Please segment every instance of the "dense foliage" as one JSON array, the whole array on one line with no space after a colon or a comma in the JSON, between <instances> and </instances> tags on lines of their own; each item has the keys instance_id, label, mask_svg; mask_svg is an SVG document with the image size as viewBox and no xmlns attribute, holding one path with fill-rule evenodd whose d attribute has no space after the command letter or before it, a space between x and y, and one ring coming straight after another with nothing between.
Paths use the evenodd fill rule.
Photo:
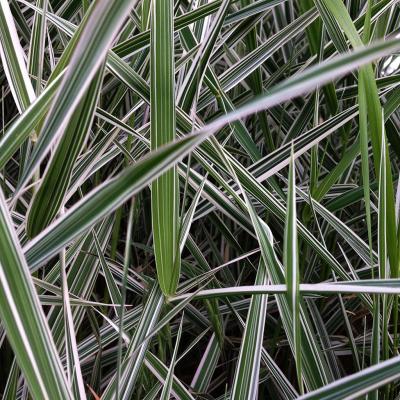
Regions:
<instances>
[{"instance_id":1,"label":"dense foliage","mask_svg":"<svg viewBox=\"0 0 400 400\"><path fill-rule=\"evenodd\" d=\"M400 5L395 0L0 0L1 112L0 159L0 393L3 399L246 399L399 399L400 355L399 350L400 240L400 187L398 179L400 154Z\"/></svg>"}]
</instances>

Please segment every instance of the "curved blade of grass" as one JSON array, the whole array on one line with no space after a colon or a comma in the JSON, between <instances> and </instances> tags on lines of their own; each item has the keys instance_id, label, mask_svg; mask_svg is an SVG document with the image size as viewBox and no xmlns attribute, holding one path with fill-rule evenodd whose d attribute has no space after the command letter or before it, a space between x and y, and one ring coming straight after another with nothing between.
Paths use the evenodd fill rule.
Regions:
<instances>
[{"instance_id":1,"label":"curved blade of grass","mask_svg":"<svg viewBox=\"0 0 400 400\"><path fill-rule=\"evenodd\" d=\"M344 282L305 284L299 284L299 292L305 295L317 296L318 294L323 295L332 295L340 293L353 293L362 294L366 293L373 294L387 294L398 295L400 292L400 281L397 279L391 279L386 281L376 280L361 280L343 283ZM266 285L239 286L211 289L203 289L193 293L187 293L174 296L169 298L171 302L197 299L214 298L227 296L232 297L240 295L277 294L286 294L288 289L286 284L270 284Z\"/></svg>"},{"instance_id":2,"label":"curved blade of grass","mask_svg":"<svg viewBox=\"0 0 400 400\"><path fill-rule=\"evenodd\" d=\"M0 313L2 322L15 355L33 396L39 398L66 399L72 399L60 360L51 335L46 318L43 312L17 237L14 231L13 224L2 193L0 191L0 235L2 239L0 243L0 278L1 291L0 300L1 304Z\"/></svg>"},{"instance_id":3,"label":"curved blade of grass","mask_svg":"<svg viewBox=\"0 0 400 400\"><path fill-rule=\"evenodd\" d=\"M335 400L339 398L344 399L356 399L378 388L399 378L400 374L400 355L389 360L382 362L351 375L331 383L320 389L300 397L301 400Z\"/></svg>"}]
</instances>

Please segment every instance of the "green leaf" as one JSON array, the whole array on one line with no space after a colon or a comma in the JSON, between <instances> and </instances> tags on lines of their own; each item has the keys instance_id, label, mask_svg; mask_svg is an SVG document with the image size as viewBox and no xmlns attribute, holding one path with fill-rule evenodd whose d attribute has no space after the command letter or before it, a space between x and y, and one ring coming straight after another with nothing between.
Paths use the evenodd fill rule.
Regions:
<instances>
[{"instance_id":1,"label":"green leaf","mask_svg":"<svg viewBox=\"0 0 400 400\"><path fill-rule=\"evenodd\" d=\"M176 135L175 118L174 69L173 0L153 0L152 5L151 42L151 55L152 53L150 86L151 92L150 100L151 126L151 149L154 150L167 143L173 141ZM180 271L179 232L179 186L176 168L171 168L155 180L152 184L152 195L151 199L152 209L152 220L154 248L158 279L161 289L165 295L174 294L178 283Z\"/></svg>"},{"instance_id":2,"label":"green leaf","mask_svg":"<svg viewBox=\"0 0 400 400\"><path fill-rule=\"evenodd\" d=\"M36 94L39 95L42 90L41 85L43 74L43 69L45 48L46 18L46 13L48 5L48 0L37 0L37 7L43 9L44 13L43 15L39 13L35 13L30 44L28 62L28 69L30 74L36 79L33 84Z\"/></svg>"},{"instance_id":3,"label":"green leaf","mask_svg":"<svg viewBox=\"0 0 400 400\"><path fill-rule=\"evenodd\" d=\"M246 322L246 326L244 332L238 361L232 388L231 399L258 399L258 385L262 346L264 334L264 329L266 316L268 295L254 295L251 300ZM262 285L267 284L267 270L262 260L258 268L255 285Z\"/></svg>"},{"instance_id":4,"label":"green leaf","mask_svg":"<svg viewBox=\"0 0 400 400\"><path fill-rule=\"evenodd\" d=\"M400 374L400 355L389 360L385 361L344 378L336 381L318 390L305 395L299 398L302 400L333 400L338 398L355 399L399 378Z\"/></svg>"},{"instance_id":5,"label":"green leaf","mask_svg":"<svg viewBox=\"0 0 400 400\"><path fill-rule=\"evenodd\" d=\"M291 161L289 165L289 182L287 198L287 208L284 239L284 258L283 262L286 270L286 282L288 290L288 303L292 314L293 328L293 345L295 358L296 362L297 378L301 393L303 393L303 388L301 350L301 342L302 330L300 316L300 304L301 302L299 290L299 284L300 280L299 275L298 245L297 236L296 195L295 184L295 170L293 152L293 146L292 148Z\"/></svg>"}]
</instances>

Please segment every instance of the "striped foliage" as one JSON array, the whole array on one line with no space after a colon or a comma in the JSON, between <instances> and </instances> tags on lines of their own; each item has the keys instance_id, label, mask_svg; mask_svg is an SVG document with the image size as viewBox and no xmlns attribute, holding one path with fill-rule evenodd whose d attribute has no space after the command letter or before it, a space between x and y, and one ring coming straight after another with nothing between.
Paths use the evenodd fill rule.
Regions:
<instances>
[{"instance_id":1,"label":"striped foliage","mask_svg":"<svg viewBox=\"0 0 400 400\"><path fill-rule=\"evenodd\" d=\"M272 399L399 399L400 177L400 4L393 0L0 0L0 399L146 399L213 400Z\"/></svg>"}]
</instances>

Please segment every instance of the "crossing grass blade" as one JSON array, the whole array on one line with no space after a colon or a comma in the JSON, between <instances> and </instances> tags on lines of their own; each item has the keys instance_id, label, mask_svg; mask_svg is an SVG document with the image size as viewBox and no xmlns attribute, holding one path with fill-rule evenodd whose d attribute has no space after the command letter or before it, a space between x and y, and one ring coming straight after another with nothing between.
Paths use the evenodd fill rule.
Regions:
<instances>
[{"instance_id":1,"label":"crossing grass blade","mask_svg":"<svg viewBox=\"0 0 400 400\"><path fill-rule=\"evenodd\" d=\"M80 101L102 62L117 32L124 21L132 5L130 1L124 0L117 2L99 1L92 4L82 29L75 38L76 46L73 50L67 71L65 75L47 116L44 125L39 134L40 138L34 149L29 161L19 182L21 188L33 174L53 144L62 136L66 124L78 106Z\"/></svg>"},{"instance_id":2,"label":"crossing grass blade","mask_svg":"<svg viewBox=\"0 0 400 400\"><path fill-rule=\"evenodd\" d=\"M399 363L400 357L398 356L365 369L357 373L341 379L328 385L321 389L300 397L303 400L324 400L340 398L355 399L376 389L398 378L400 373L399 368Z\"/></svg>"},{"instance_id":3,"label":"crossing grass blade","mask_svg":"<svg viewBox=\"0 0 400 400\"><path fill-rule=\"evenodd\" d=\"M26 245L24 249L28 262L31 268L44 262L49 256L54 254L73 239L82 233L96 222L129 199L134 194L146 186L154 179L187 154L200 142L206 139L209 133L189 135L181 139L159 149L124 171L110 182L106 182L80 201L72 208Z\"/></svg>"},{"instance_id":4,"label":"crossing grass blade","mask_svg":"<svg viewBox=\"0 0 400 400\"><path fill-rule=\"evenodd\" d=\"M45 171L39 186L31 203L27 220L27 233L29 237L34 237L50 224L57 214L59 213L65 199L65 195L69 185L74 165L79 154L87 139L90 127L93 123L94 115L98 100L103 76L104 64L99 69L83 98L78 106L77 112L72 116L64 131L63 135Z\"/></svg>"}]
</instances>

